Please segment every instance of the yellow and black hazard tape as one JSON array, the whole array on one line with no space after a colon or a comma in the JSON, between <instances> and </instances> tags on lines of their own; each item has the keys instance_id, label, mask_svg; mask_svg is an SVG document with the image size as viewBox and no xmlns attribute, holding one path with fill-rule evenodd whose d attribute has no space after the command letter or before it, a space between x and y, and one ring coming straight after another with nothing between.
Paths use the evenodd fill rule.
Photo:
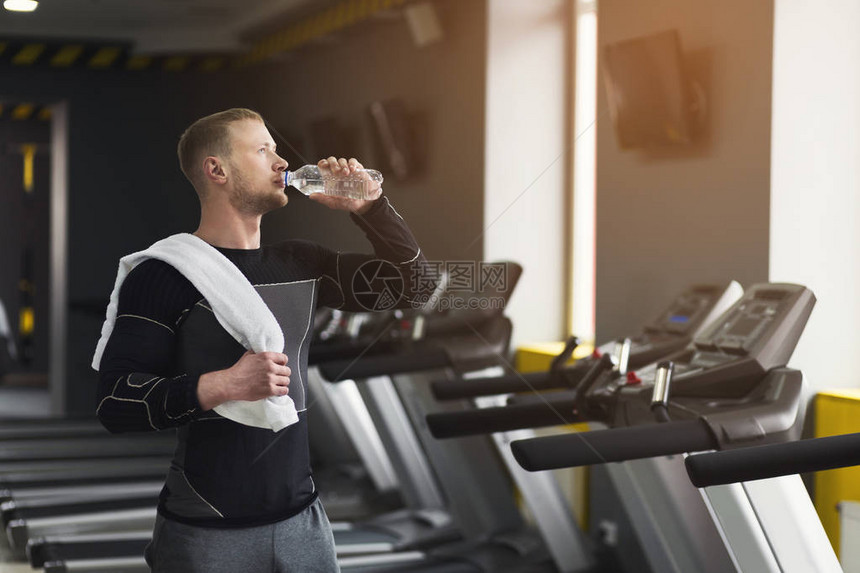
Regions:
<instances>
[{"instance_id":1,"label":"yellow and black hazard tape","mask_svg":"<svg viewBox=\"0 0 860 573\"><path fill-rule=\"evenodd\" d=\"M212 72L228 67L240 67L264 61L278 54L295 50L322 37L358 24L379 13L405 5L410 0L342 0L328 8L299 19L289 26L279 31L268 35L253 45L247 53L239 56L223 54L179 54L156 56L134 54L131 44L104 44L88 42L71 42L47 41L0 38L0 67L31 68L115 70L161 70L173 72L191 71Z\"/></svg>"},{"instance_id":2,"label":"yellow and black hazard tape","mask_svg":"<svg viewBox=\"0 0 860 573\"><path fill-rule=\"evenodd\" d=\"M30 102L12 102L0 100L0 121L22 121L31 120L46 121L51 119L51 106Z\"/></svg>"},{"instance_id":3,"label":"yellow and black hazard tape","mask_svg":"<svg viewBox=\"0 0 860 573\"><path fill-rule=\"evenodd\" d=\"M103 70L118 70L122 69L135 71L150 70L181 71L214 71L223 67L228 63L228 56L217 54L195 55L170 55L158 56L136 55L128 44L119 44L105 45L90 43L67 43L52 41L18 40L0 40L0 66L18 68L80 69Z\"/></svg>"}]
</instances>

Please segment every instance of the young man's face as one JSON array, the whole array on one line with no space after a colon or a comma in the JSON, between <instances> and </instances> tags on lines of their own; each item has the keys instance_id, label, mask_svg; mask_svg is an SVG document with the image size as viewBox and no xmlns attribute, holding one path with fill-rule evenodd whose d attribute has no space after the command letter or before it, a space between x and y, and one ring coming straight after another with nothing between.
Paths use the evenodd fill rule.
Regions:
<instances>
[{"instance_id":1,"label":"young man's face","mask_svg":"<svg viewBox=\"0 0 860 573\"><path fill-rule=\"evenodd\" d=\"M276 153L276 144L262 121L242 120L230 124L231 142L231 156L226 162L228 173L228 181L232 182L230 201L235 208L243 213L259 215L284 206L288 200L285 192L284 176L288 163Z\"/></svg>"}]
</instances>

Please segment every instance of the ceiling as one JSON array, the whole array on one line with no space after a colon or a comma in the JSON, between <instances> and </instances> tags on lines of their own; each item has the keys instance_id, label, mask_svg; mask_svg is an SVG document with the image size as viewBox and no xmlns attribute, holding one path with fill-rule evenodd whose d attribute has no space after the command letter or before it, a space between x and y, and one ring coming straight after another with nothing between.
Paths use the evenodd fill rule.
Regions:
<instances>
[{"instance_id":1,"label":"ceiling","mask_svg":"<svg viewBox=\"0 0 860 573\"><path fill-rule=\"evenodd\" d=\"M117 41L131 44L134 54L149 55L202 52L237 53L245 51L275 24L287 25L292 17L332 5L331 1L311 0L40 0L39 7L32 13L16 13L0 9L0 38L15 38L64 41Z\"/></svg>"}]
</instances>

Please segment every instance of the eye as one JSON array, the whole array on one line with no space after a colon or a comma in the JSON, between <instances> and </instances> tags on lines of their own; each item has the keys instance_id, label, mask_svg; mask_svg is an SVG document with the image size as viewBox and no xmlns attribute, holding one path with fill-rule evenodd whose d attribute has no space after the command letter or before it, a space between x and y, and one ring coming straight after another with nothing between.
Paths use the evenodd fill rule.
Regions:
<instances>
[{"instance_id":1,"label":"eye","mask_svg":"<svg viewBox=\"0 0 860 573\"><path fill-rule=\"evenodd\" d=\"M263 147L258 150L260 152L265 152L267 148Z\"/></svg>"}]
</instances>

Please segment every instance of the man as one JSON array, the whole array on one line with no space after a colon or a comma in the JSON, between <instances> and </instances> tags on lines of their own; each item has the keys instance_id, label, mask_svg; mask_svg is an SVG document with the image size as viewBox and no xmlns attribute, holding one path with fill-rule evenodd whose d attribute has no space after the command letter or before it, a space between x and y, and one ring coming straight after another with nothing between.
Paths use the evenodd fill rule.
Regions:
<instances>
[{"instance_id":1,"label":"man","mask_svg":"<svg viewBox=\"0 0 860 573\"><path fill-rule=\"evenodd\" d=\"M406 290L412 282L406 274L425 262L411 232L379 189L375 200L359 200L313 195L311 199L329 208L346 210L372 243L376 256L336 253L313 243L295 240L260 248L261 215L287 204L283 178L288 163L277 155L274 141L257 112L233 108L198 120L184 132L177 147L181 168L198 193L201 205L201 221L194 235L216 248L248 278L278 320L286 342L285 352L248 352L219 325L200 293L177 269L157 259L148 259L134 267L121 284L116 319L100 363L99 419L112 432L178 429L178 446L161 494L157 522L145 557L155 572L328 572L337 570L332 532L312 479L307 441L306 362L314 307L322 305L349 310L365 310L353 293L352 279L362 265L379 258L394 264L404 273ZM278 432L243 425L219 416L212 409L228 401L252 401L290 394L300 420ZM356 160L329 158L318 163L321 171L346 174L362 168ZM413 293L405 292L399 306L408 306Z\"/></svg>"}]
</instances>

